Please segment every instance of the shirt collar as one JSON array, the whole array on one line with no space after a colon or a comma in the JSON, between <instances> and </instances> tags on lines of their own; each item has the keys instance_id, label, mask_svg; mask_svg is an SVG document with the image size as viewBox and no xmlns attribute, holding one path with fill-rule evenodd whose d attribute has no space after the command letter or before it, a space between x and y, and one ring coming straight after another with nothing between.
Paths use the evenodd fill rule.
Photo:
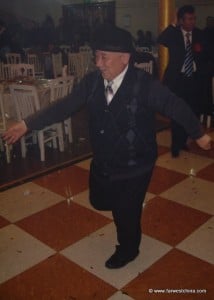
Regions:
<instances>
[{"instance_id":1,"label":"shirt collar","mask_svg":"<svg viewBox=\"0 0 214 300\"><path fill-rule=\"evenodd\" d=\"M186 33L189 33L191 38L192 34L192 31L185 31L185 30L181 28L181 30L183 34L183 36L186 36Z\"/></svg>"},{"instance_id":2,"label":"shirt collar","mask_svg":"<svg viewBox=\"0 0 214 300\"><path fill-rule=\"evenodd\" d=\"M128 64L123 71L111 81L113 81L112 87L114 94L115 94L117 90L120 86L124 77L125 77L125 75L128 69ZM104 80L104 83L105 87L107 86L108 82L105 78Z\"/></svg>"}]
</instances>

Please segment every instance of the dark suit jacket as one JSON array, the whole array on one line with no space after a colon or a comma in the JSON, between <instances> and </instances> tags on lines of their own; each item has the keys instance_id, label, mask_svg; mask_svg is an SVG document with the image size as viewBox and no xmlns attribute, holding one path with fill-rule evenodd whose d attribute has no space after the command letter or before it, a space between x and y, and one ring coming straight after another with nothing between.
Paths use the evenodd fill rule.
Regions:
<instances>
[{"instance_id":1,"label":"dark suit jacket","mask_svg":"<svg viewBox=\"0 0 214 300\"><path fill-rule=\"evenodd\" d=\"M169 60L164 76L163 82L169 87L170 87L173 91L181 71L184 62L185 54L185 45L183 35L180 27L176 27L169 25L160 35L157 42L168 48L169 54ZM203 41L202 31L198 28L194 28L192 32L192 45L194 61L196 65L196 71L199 76L202 70L203 63L205 59Z\"/></svg>"}]
</instances>

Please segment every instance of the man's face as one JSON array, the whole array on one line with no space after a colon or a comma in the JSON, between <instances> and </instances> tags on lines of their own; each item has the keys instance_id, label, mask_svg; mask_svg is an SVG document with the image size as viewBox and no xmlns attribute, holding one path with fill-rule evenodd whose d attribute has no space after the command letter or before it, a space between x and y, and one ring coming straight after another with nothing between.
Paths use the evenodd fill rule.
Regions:
<instances>
[{"instance_id":1,"label":"man's face","mask_svg":"<svg viewBox=\"0 0 214 300\"><path fill-rule=\"evenodd\" d=\"M195 14L190 14L186 13L182 19L180 19L180 24L182 28L186 31L192 31L194 28L196 24L196 18Z\"/></svg>"},{"instance_id":2,"label":"man's face","mask_svg":"<svg viewBox=\"0 0 214 300\"><path fill-rule=\"evenodd\" d=\"M109 81L112 80L124 70L128 63L129 62L130 54L128 53L113 52L97 50L95 53L95 60L97 68L99 69L101 73L103 78Z\"/></svg>"}]
</instances>

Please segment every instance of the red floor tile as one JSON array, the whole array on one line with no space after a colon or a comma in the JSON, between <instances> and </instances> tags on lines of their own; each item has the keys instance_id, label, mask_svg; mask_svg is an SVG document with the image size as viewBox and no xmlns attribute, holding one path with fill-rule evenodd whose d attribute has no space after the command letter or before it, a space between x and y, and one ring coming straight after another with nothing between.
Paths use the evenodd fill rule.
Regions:
<instances>
[{"instance_id":1,"label":"red floor tile","mask_svg":"<svg viewBox=\"0 0 214 300\"><path fill-rule=\"evenodd\" d=\"M0 217L0 228L1 228L10 224L10 222L1 216Z\"/></svg>"},{"instance_id":2,"label":"red floor tile","mask_svg":"<svg viewBox=\"0 0 214 300\"><path fill-rule=\"evenodd\" d=\"M0 286L0 299L3 300L72 300L76 299L83 300L89 299L105 300L115 293L116 289L90 273L78 266L61 255L55 255L26 271L6 282Z\"/></svg>"},{"instance_id":3,"label":"red floor tile","mask_svg":"<svg viewBox=\"0 0 214 300\"><path fill-rule=\"evenodd\" d=\"M149 300L189 300L213 300L214 291L213 278L214 273L212 265L197 258L176 249L173 249L149 268L137 277L122 290L131 297L136 300L140 300L144 299ZM196 290L198 289L207 291L205 293L186 293L188 292L167 293L166 289L180 290ZM158 289L163 291L154 293Z\"/></svg>"},{"instance_id":4,"label":"red floor tile","mask_svg":"<svg viewBox=\"0 0 214 300\"><path fill-rule=\"evenodd\" d=\"M148 190L150 192L154 194L158 194L168 189L174 185L187 178L187 175L174 171L163 168L164 167L155 166L153 174L151 180Z\"/></svg>"},{"instance_id":5,"label":"red floor tile","mask_svg":"<svg viewBox=\"0 0 214 300\"><path fill-rule=\"evenodd\" d=\"M72 191L74 195L79 193L87 189L88 189L88 178L89 174L88 170L83 169L79 167L73 165L73 166L68 167L58 171L50 173L50 174L39 178L34 180L33 182L42 186L52 191L61 195L66 196L65 191L66 186L70 185Z\"/></svg>"},{"instance_id":6,"label":"red floor tile","mask_svg":"<svg viewBox=\"0 0 214 300\"><path fill-rule=\"evenodd\" d=\"M69 206L66 201L62 202L42 211L24 219L15 224L20 227L32 235L45 243L54 249L59 251L102 227L111 222L111 220L105 217L79 205L72 202Z\"/></svg>"},{"instance_id":7,"label":"red floor tile","mask_svg":"<svg viewBox=\"0 0 214 300\"><path fill-rule=\"evenodd\" d=\"M177 203L160 197L155 197L148 202L143 211L142 221L142 225L143 233L173 246L177 245L180 242L195 230L209 219L211 218L211 215L205 213L197 210Z\"/></svg>"},{"instance_id":8,"label":"red floor tile","mask_svg":"<svg viewBox=\"0 0 214 300\"><path fill-rule=\"evenodd\" d=\"M210 181L214 182L214 163L206 167L198 172L197 173L197 177ZM213 187L213 193L214 191L214 185Z\"/></svg>"},{"instance_id":9,"label":"red floor tile","mask_svg":"<svg viewBox=\"0 0 214 300\"><path fill-rule=\"evenodd\" d=\"M165 153L169 152L169 147L163 146L158 145L158 156L165 154Z\"/></svg>"}]
</instances>

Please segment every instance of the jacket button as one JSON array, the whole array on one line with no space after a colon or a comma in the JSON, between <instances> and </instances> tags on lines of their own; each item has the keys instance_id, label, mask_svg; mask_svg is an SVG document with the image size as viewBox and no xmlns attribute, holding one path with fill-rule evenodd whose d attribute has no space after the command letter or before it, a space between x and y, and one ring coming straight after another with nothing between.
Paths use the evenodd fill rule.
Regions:
<instances>
[{"instance_id":1,"label":"jacket button","mask_svg":"<svg viewBox=\"0 0 214 300\"><path fill-rule=\"evenodd\" d=\"M104 134L104 129L101 129L100 132L100 134Z\"/></svg>"}]
</instances>

